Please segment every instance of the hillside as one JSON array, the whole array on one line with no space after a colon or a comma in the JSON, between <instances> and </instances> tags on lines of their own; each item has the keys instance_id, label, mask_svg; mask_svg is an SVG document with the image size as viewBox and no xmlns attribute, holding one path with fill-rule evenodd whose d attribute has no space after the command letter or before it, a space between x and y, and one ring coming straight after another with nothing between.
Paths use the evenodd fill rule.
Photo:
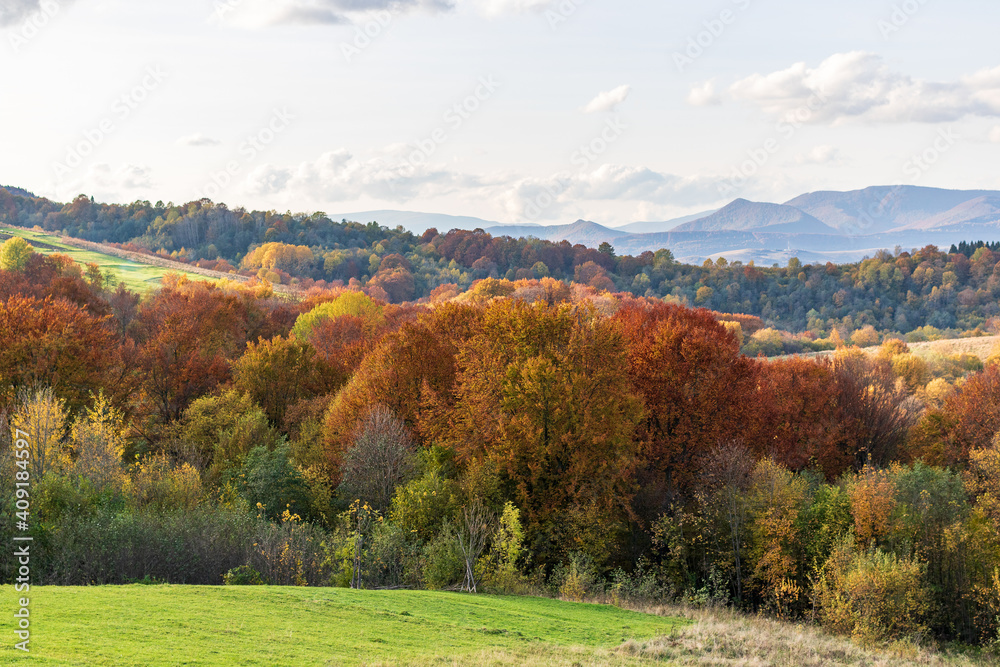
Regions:
<instances>
[{"instance_id":1,"label":"hillside","mask_svg":"<svg viewBox=\"0 0 1000 667\"><path fill-rule=\"evenodd\" d=\"M186 664L215 665L305 666L310 665L414 664L439 660L461 664L480 664L485 656L500 655L508 665L534 661L555 664L598 659L628 640L644 641L671 634L688 623L679 619L630 612L607 606L574 604L550 599L478 596L420 591L360 591L330 588L134 586L116 587L64 588L48 587L32 589L32 621L38 629L31 643L33 662L55 665L153 666ZM19 657L8 641L0 649L0 663L11 664ZM15 608L13 588L5 585L2 597L6 609Z\"/></svg>"},{"instance_id":2,"label":"hillside","mask_svg":"<svg viewBox=\"0 0 1000 667\"><path fill-rule=\"evenodd\" d=\"M0 243L14 236L23 237L39 252L45 254L57 253L67 255L81 265L96 264L104 274L111 273L132 290L144 292L159 285L168 273L178 273L194 279L215 281L225 276L213 272L205 271L176 262L145 256L135 253L127 253L105 246L20 228L0 225Z\"/></svg>"},{"instance_id":3,"label":"hillside","mask_svg":"<svg viewBox=\"0 0 1000 667\"><path fill-rule=\"evenodd\" d=\"M494 597L411 591L375 592L323 588L138 586L40 589L32 592L33 622L45 629L32 637L31 661L42 665L81 666L99 663L108 667L151 667L175 664L268 666L353 665L652 665L664 663L686 665L875 665L886 667L909 665L976 665L976 660L902 646L885 653L864 649L814 628L743 616L732 612L653 607L650 615L603 606L536 598ZM18 664L22 659L6 641L0 650L0 664ZM13 609L13 590L7 585L0 597Z\"/></svg>"}]
</instances>

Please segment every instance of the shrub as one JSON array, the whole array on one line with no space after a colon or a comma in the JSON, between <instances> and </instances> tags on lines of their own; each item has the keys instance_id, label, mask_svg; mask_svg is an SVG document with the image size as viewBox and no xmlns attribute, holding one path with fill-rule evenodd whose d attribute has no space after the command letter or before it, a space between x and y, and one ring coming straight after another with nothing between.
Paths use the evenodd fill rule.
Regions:
<instances>
[{"instance_id":1,"label":"shrub","mask_svg":"<svg viewBox=\"0 0 1000 667\"><path fill-rule=\"evenodd\" d=\"M558 564L553 574L553 582L558 589L560 596L566 599L579 602L589 595L602 591L601 581L593 560L589 555L579 552L575 552L569 555L569 562Z\"/></svg>"},{"instance_id":2,"label":"shrub","mask_svg":"<svg viewBox=\"0 0 1000 667\"><path fill-rule=\"evenodd\" d=\"M223 580L224 585L231 586L264 585L264 581L260 574L250 566L242 565L230 570L224 575Z\"/></svg>"},{"instance_id":3,"label":"shrub","mask_svg":"<svg viewBox=\"0 0 1000 667\"><path fill-rule=\"evenodd\" d=\"M301 516L307 515L311 505L308 487L301 473L294 467L289 459L290 449L286 444L270 451L263 447L254 448L247 456L238 474L233 474L231 480L240 495L248 501L251 507L258 506L267 518L274 520L279 519L285 511Z\"/></svg>"},{"instance_id":4,"label":"shrub","mask_svg":"<svg viewBox=\"0 0 1000 667\"><path fill-rule=\"evenodd\" d=\"M927 630L924 621L928 612L929 593L924 581L924 566L918 562L875 549L861 552L855 550L853 538L847 537L839 543L827 563L816 588L816 596L820 606L822 625L835 632L850 635L865 644L870 644L922 634Z\"/></svg>"},{"instance_id":5,"label":"shrub","mask_svg":"<svg viewBox=\"0 0 1000 667\"><path fill-rule=\"evenodd\" d=\"M465 565L455 529L450 522L446 521L435 538L424 547L424 584L429 589L439 589L457 585L465 576Z\"/></svg>"},{"instance_id":6,"label":"shrub","mask_svg":"<svg viewBox=\"0 0 1000 667\"><path fill-rule=\"evenodd\" d=\"M312 524L302 523L297 515L292 515L286 510L282 515L280 523L264 522L258 523L254 534L251 554L245 562L261 573L262 578L268 585L299 586L319 586L329 583L330 574L326 565L326 554L323 546L328 536L322 529Z\"/></svg>"},{"instance_id":7,"label":"shrub","mask_svg":"<svg viewBox=\"0 0 1000 667\"><path fill-rule=\"evenodd\" d=\"M199 503L202 492L201 477L192 465L185 463L175 467L164 455L152 455L132 466L125 487L126 494L137 508L152 506L164 509L172 508L193 509Z\"/></svg>"},{"instance_id":8,"label":"shrub","mask_svg":"<svg viewBox=\"0 0 1000 667\"><path fill-rule=\"evenodd\" d=\"M486 556L482 557L477 565L478 575L486 589L503 594L513 594L524 593L527 587L525 579L518 567L518 563L524 555L524 531L520 521L520 511L511 503L507 501L492 540L492 548Z\"/></svg>"}]
</instances>

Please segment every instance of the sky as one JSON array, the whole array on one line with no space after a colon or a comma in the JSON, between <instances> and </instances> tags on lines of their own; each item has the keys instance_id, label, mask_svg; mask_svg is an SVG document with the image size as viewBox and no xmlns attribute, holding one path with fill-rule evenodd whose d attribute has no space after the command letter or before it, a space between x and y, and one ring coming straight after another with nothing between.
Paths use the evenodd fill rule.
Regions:
<instances>
[{"instance_id":1,"label":"sky","mask_svg":"<svg viewBox=\"0 0 1000 667\"><path fill-rule=\"evenodd\" d=\"M581 218L613 226L639 221L658 221L721 207L737 197L780 203L803 193L902 183L960 189L1000 189L1000 58L995 47L1000 4L983 0L719 0L695 3L669 0L287 0L0 0L0 184L18 186L62 202L84 193L107 202L189 201L205 197L235 207L341 214L386 209L473 216L505 223L565 224Z\"/></svg>"}]
</instances>

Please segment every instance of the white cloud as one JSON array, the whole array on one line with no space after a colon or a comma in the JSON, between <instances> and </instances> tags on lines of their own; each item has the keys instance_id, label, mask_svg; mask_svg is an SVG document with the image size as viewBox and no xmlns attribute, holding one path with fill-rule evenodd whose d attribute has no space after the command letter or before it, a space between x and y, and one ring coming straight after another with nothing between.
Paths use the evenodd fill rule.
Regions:
<instances>
[{"instance_id":1,"label":"white cloud","mask_svg":"<svg viewBox=\"0 0 1000 667\"><path fill-rule=\"evenodd\" d=\"M612 111L627 99L631 91L631 85L622 85L610 91L602 92L581 109L585 113L594 113Z\"/></svg>"},{"instance_id":2,"label":"white cloud","mask_svg":"<svg viewBox=\"0 0 1000 667\"><path fill-rule=\"evenodd\" d=\"M222 142L216 139L208 137L200 133L199 133L183 137L182 137L175 142L179 145L193 147L203 147L220 145Z\"/></svg>"},{"instance_id":3,"label":"white cloud","mask_svg":"<svg viewBox=\"0 0 1000 667\"><path fill-rule=\"evenodd\" d=\"M1000 125L996 125L990 132L989 137L990 141L994 143L1000 143Z\"/></svg>"},{"instance_id":4,"label":"white cloud","mask_svg":"<svg viewBox=\"0 0 1000 667\"><path fill-rule=\"evenodd\" d=\"M927 123L955 121L967 116L1000 117L1000 67L982 70L953 82L928 82L892 70L882 57L872 53L852 52L832 55L814 69L800 62L786 69L765 75L755 74L736 83L729 89L734 98L754 104L770 115L786 118L797 114L807 122L839 123L852 118L873 122L923 122Z\"/></svg>"},{"instance_id":5,"label":"white cloud","mask_svg":"<svg viewBox=\"0 0 1000 667\"><path fill-rule=\"evenodd\" d=\"M795 159L796 163L803 165L819 165L838 164L843 160L840 151L836 147L828 145L817 146L807 153L798 155Z\"/></svg>"},{"instance_id":6,"label":"white cloud","mask_svg":"<svg viewBox=\"0 0 1000 667\"><path fill-rule=\"evenodd\" d=\"M405 151L413 151L412 147L395 146L384 156L361 161L344 149L327 152L315 160L304 162L292 168L263 165L249 174L246 180L246 188L251 194L270 195L288 193L329 202L348 201L363 195L400 203L422 196L440 196L462 189L479 187L481 183L476 177L465 175L444 167L427 164L417 166L406 159Z\"/></svg>"},{"instance_id":7,"label":"white cloud","mask_svg":"<svg viewBox=\"0 0 1000 667\"><path fill-rule=\"evenodd\" d=\"M513 13L515 14L541 11L552 4L551 0L476 0L475 4L486 14L490 16L494 16Z\"/></svg>"},{"instance_id":8,"label":"white cloud","mask_svg":"<svg viewBox=\"0 0 1000 667\"><path fill-rule=\"evenodd\" d=\"M695 85L691 90L687 98L687 102L693 106L699 107L717 105L721 103L721 98L715 90L715 84L714 80L710 80L700 85Z\"/></svg>"},{"instance_id":9,"label":"white cloud","mask_svg":"<svg viewBox=\"0 0 1000 667\"><path fill-rule=\"evenodd\" d=\"M449 166L425 164L415 167L408 158L413 147L393 146L378 152L376 157L361 159L342 149L328 152L313 160L291 167L264 165L250 172L243 182L244 191L252 195L328 204L368 198L398 203L447 197L493 202L512 220L532 219L526 213L533 202L551 199L543 208L541 219L555 219L568 208L576 209L590 202L633 202L651 205L692 206L717 203L722 177L680 177L641 167L608 164L586 172L554 174L540 177L529 177L508 173L481 175L466 173Z\"/></svg>"},{"instance_id":10,"label":"white cloud","mask_svg":"<svg viewBox=\"0 0 1000 667\"><path fill-rule=\"evenodd\" d=\"M348 23L355 19L378 12L400 13L413 10L446 11L453 9L455 5L454 0L217 0L222 3L222 9L215 12L217 16L241 25L260 27L287 24L322 25Z\"/></svg>"},{"instance_id":11,"label":"white cloud","mask_svg":"<svg viewBox=\"0 0 1000 667\"><path fill-rule=\"evenodd\" d=\"M21 22L34 14L44 14L46 17L58 12L60 4L66 4L69 0L62 0L57 4L54 0L47 2L44 8L40 0L0 0L0 27L13 25Z\"/></svg>"},{"instance_id":12,"label":"white cloud","mask_svg":"<svg viewBox=\"0 0 1000 667\"><path fill-rule=\"evenodd\" d=\"M54 185L50 189L52 195L58 199L67 200L81 193L87 193L102 201L133 201L138 196L146 196L155 186L152 180L152 169L148 166L125 163L114 169L109 163L98 162L91 165L75 179Z\"/></svg>"},{"instance_id":13,"label":"white cloud","mask_svg":"<svg viewBox=\"0 0 1000 667\"><path fill-rule=\"evenodd\" d=\"M114 170L108 163L98 163L91 166L88 170L88 179L100 188L106 190L132 190L152 187L151 171L149 167L125 164Z\"/></svg>"},{"instance_id":14,"label":"white cloud","mask_svg":"<svg viewBox=\"0 0 1000 667\"><path fill-rule=\"evenodd\" d=\"M546 177L523 178L504 188L494 197L509 216L516 218L540 219L557 219L566 208L578 209L580 204L598 201L645 203L651 205L695 206L715 203L720 199L719 187L724 179L704 176L682 177L658 172L645 167L606 164L592 171L570 174L556 174ZM530 215L533 208L539 215Z\"/></svg>"}]
</instances>

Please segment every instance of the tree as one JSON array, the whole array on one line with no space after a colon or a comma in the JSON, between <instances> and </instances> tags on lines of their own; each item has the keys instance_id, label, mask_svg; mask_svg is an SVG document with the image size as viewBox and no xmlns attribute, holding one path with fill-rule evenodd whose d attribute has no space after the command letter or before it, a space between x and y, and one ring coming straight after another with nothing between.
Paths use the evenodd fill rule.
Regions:
<instances>
[{"instance_id":1,"label":"tree","mask_svg":"<svg viewBox=\"0 0 1000 667\"><path fill-rule=\"evenodd\" d=\"M625 304L612 318L626 354L621 373L644 402L646 411L637 433L641 455L638 478L641 491L636 500L636 510L645 522L652 523L668 509L672 501L691 492L702 460L718 446L739 436L752 443L758 428L759 413L754 408L758 382L758 364L741 355L735 337L707 311L696 311L662 303L649 305L637 302Z\"/></svg>"},{"instance_id":2,"label":"tree","mask_svg":"<svg viewBox=\"0 0 1000 667\"><path fill-rule=\"evenodd\" d=\"M416 456L414 443L404 423L384 406L376 405L359 425L352 447L345 453L341 472L342 480L340 490L342 496L352 501L360 500L380 512L385 513L389 508L397 488L411 479L416 469Z\"/></svg>"},{"instance_id":3,"label":"tree","mask_svg":"<svg viewBox=\"0 0 1000 667\"><path fill-rule=\"evenodd\" d=\"M567 551L585 551L601 561L612 554L623 529L628 499L633 494L632 478L636 449L632 434L642 415L642 407L620 370L625 364L622 341L615 330L592 309L496 300L486 307L482 328L461 345L458 357L461 369L456 380L454 404L439 402L427 434L454 449L464 466L481 459L496 465L526 520L525 529L534 552L549 562L558 562Z\"/></svg>"},{"instance_id":4,"label":"tree","mask_svg":"<svg viewBox=\"0 0 1000 667\"><path fill-rule=\"evenodd\" d=\"M230 363L246 346L249 327L247 308L241 297L205 283L177 283L166 286L142 304L134 329L135 338L139 347L138 364L143 373L144 394L150 409L165 423L177 420L193 400L208 393L230 378Z\"/></svg>"},{"instance_id":5,"label":"tree","mask_svg":"<svg viewBox=\"0 0 1000 667\"><path fill-rule=\"evenodd\" d=\"M350 315L361 318L367 330L378 326L384 320L383 307L366 295L360 292L344 292L332 300L318 305L308 312L299 316L291 333L298 338L309 341L314 328L324 321Z\"/></svg>"},{"instance_id":6,"label":"tree","mask_svg":"<svg viewBox=\"0 0 1000 667\"><path fill-rule=\"evenodd\" d=\"M961 464L967 462L971 451L989 448L995 435L1000 429L1000 363L986 366L984 371L972 375L957 389L944 400L944 409L927 417L940 416L944 427L940 433L941 463L947 465Z\"/></svg>"},{"instance_id":7,"label":"tree","mask_svg":"<svg viewBox=\"0 0 1000 667\"><path fill-rule=\"evenodd\" d=\"M66 400L68 409L73 412L85 404L106 385L117 402L129 392L131 385L120 371L113 336L107 325L107 318L92 316L78 306L63 300L37 300L31 297L15 296L0 302L0 375L3 380L0 390L0 404L9 403L20 389L42 386L51 387L55 394Z\"/></svg>"},{"instance_id":8,"label":"tree","mask_svg":"<svg viewBox=\"0 0 1000 667\"><path fill-rule=\"evenodd\" d=\"M0 248L0 270L9 271L23 271L27 265L29 259L35 251L34 247L28 244L23 238L15 236L7 240Z\"/></svg>"},{"instance_id":9,"label":"tree","mask_svg":"<svg viewBox=\"0 0 1000 667\"><path fill-rule=\"evenodd\" d=\"M759 368L760 377L756 410L762 419L761 435L753 443L758 455L770 457L794 471L801 471L811 467L820 467L829 480L835 478L854 464L854 456L842 448L841 419L837 404L836 379L832 365L827 361L792 358L763 363Z\"/></svg>"},{"instance_id":10,"label":"tree","mask_svg":"<svg viewBox=\"0 0 1000 667\"><path fill-rule=\"evenodd\" d=\"M247 394L263 408L274 424L282 424L288 407L301 400L333 392L347 379L331 367L308 342L293 338L275 337L269 341L261 339L256 343L249 343L245 353L232 365L233 379L236 389Z\"/></svg>"},{"instance_id":11,"label":"tree","mask_svg":"<svg viewBox=\"0 0 1000 667\"><path fill-rule=\"evenodd\" d=\"M278 520L286 511L290 515L308 516L309 504L308 488L303 477L290 461L288 445L282 445L270 450L265 447L256 447L247 454L239 473L233 477L236 488L252 507L262 508L264 515L271 520Z\"/></svg>"},{"instance_id":12,"label":"tree","mask_svg":"<svg viewBox=\"0 0 1000 667\"><path fill-rule=\"evenodd\" d=\"M67 461L63 445L67 415L64 401L58 398L49 386L35 389L22 388L18 396L18 406L12 417L11 424L14 429L28 434L29 468L33 480L40 481L49 471L61 468Z\"/></svg>"},{"instance_id":13,"label":"tree","mask_svg":"<svg viewBox=\"0 0 1000 667\"><path fill-rule=\"evenodd\" d=\"M728 554L724 561L728 566L736 593L736 599L742 602L744 593L744 560L750 536L751 503L750 494L754 469L754 459L749 449L741 443L735 442L716 448L702 463L702 483L697 493L702 510L717 521L715 527L718 537L726 540Z\"/></svg>"},{"instance_id":14,"label":"tree","mask_svg":"<svg viewBox=\"0 0 1000 667\"><path fill-rule=\"evenodd\" d=\"M476 565L486 546L488 540L494 531L495 516L478 501L469 506L462 509L462 524L457 532L457 536L464 563L465 577L459 589L472 593L477 592L477 583L475 573Z\"/></svg>"},{"instance_id":15,"label":"tree","mask_svg":"<svg viewBox=\"0 0 1000 667\"><path fill-rule=\"evenodd\" d=\"M834 359L835 383L843 435L842 448L853 456L855 468L859 470L866 465L886 466L899 455L899 449L914 422L916 414L902 381L898 381L889 362L883 359L872 359L859 350L840 350Z\"/></svg>"},{"instance_id":16,"label":"tree","mask_svg":"<svg viewBox=\"0 0 1000 667\"><path fill-rule=\"evenodd\" d=\"M185 411L180 421L173 423L168 431L173 440L167 444L172 447L171 453L177 458L190 463L200 470L210 469L211 476L215 477L239 463L256 446L274 449L281 440L281 435L269 422L263 410L246 394L231 389L217 394L202 397L193 401Z\"/></svg>"},{"instance_id":17,"label":"tree","mask_svg":"<svg viewBox=\"0 0 1000 667\"><path fill-rule=\"evenodd\" d=\"M114 485L120 485L123 481L122 456L126 446L124 417L109 402L102 392L95 398L93 406L86 409L85 413L77 417L70 430L70 443L72 451L72 471L94 484L96 488L103 488Z\"/></svg>"}]
</instances>

